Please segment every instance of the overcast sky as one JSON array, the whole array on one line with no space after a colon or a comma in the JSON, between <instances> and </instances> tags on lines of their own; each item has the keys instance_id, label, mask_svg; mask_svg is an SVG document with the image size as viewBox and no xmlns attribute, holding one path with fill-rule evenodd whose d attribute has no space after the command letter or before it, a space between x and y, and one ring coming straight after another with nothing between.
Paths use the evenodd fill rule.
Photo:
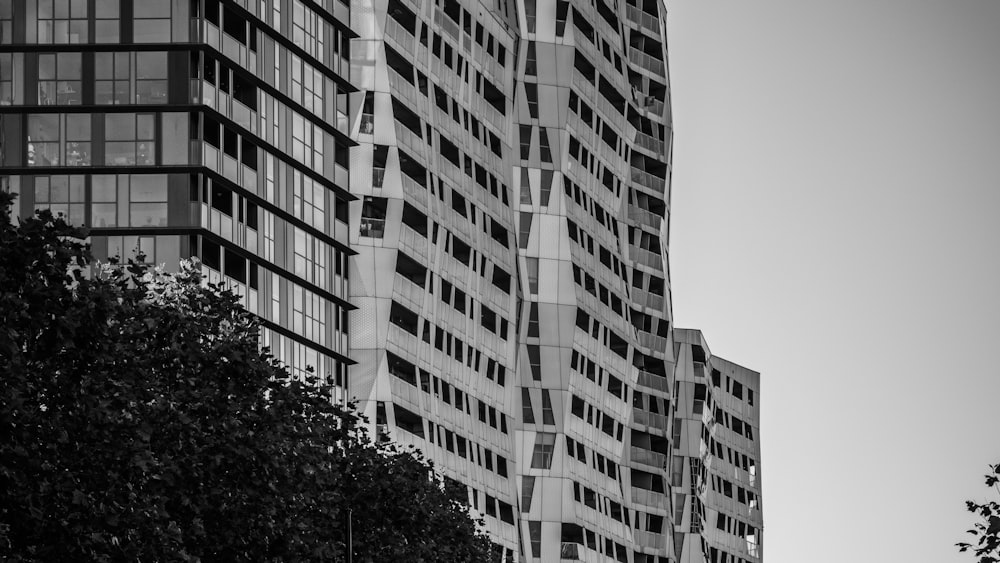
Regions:
<instances>
[{"instance_id":1,"label":"overcast sky","mask_svg":"<svg viewBox=\"0 0 1000 563\"><path fill-rule=\"evenodd\" d=\"M1000 1L848 0L666 0L675 132L670 256L676 326L702 328L713 353L762 373L764 551L766 563L917 562L972 563L953 548L973 522L962 500L989 496L980 478L989 462L1000 462L1000 43Z\"/></svg>"}]
</instances>

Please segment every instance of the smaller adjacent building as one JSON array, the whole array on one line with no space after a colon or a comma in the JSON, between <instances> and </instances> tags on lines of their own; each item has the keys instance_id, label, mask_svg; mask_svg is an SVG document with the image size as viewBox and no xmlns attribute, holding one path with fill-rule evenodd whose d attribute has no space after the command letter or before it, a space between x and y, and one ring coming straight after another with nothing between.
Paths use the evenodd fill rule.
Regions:
<instances>
[{"instance_id":1,"label":"smaller adjacent building","mask_svg":"<svg viewBox=\"0 0 1000 563\"><path fill-rule=\"evenodd\" d=\"M673 493L675 553L678 563L758 563L763 560L759 429L760 425L760 374L712 354L700 330L676 329L674 333L676 365L675 397L676 403L673 425L673 455L671 474Z\"/></svg>"}]
</instances>

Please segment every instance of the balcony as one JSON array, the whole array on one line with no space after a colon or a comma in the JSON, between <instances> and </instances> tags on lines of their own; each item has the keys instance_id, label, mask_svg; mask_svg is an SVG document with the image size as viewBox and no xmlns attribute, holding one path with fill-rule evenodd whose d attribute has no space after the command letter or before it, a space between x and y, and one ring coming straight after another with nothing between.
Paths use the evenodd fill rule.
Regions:
<instances>
[{"instance_id":1,"label":"balcony","mask_svg":"<svg viewBox=\"0 0 1000 563\"><path fill-rule=\"evenodd\" d=\"M413 53L414 45L415 40L413 35L399 24L393 17L385 17L385 37L391 38L395 45L402 49L402 53Z\"/></svg>"},{"instance_id":2,"label":"balcony","mask_svg":"<svg viewBox=\"0 0 1000 563\"><path fill-rule=\"evenodd\" d=\"M662 431L666 431L668 427L668 420L666 416L657 414L649 413L645 411L635 410L634 413L634 419L636 423L654 428Z\"/></svg>"},{"instance_id":3,"label":"balcony","mask_svg":"<svg viewBox=\"0 0 1000 563\"><path fill-rule=\"evenodd\" d=\"M663 270L663 264L662 259L659 253L655 253L638 247L633 245L629 245L629 258L634 262L661 271Z\"/></svg>"},{"instance_id":4,"label":"balcony","mask_svg":"<svg viewBox=\"0 0 1000 563\"><path fill-rule=\"evenodd\" d=\"M636 168L632 168L630 175L631 181L652 190L656 193L664 193L666 181L665 179Z\"/></svg>"},{"instance_id":5,"label":"balcony","mask_svg":"<svg viewBox=\"0 0 1000 563\"><path fill-rule=\"evenodd\" d=\"M626 5L626 16L627 20L634 23L658 36L660 35L659 21L657 17L642 10L635 6L630 5Z\"/></svg>"},{"instance_id":6,"label":"balcony","mask_svg":"<svg viewBox=\"0 0 1000 563\"><path fill-rule=\"evenodd\" d=\"M664 534L657 533L639 530L633 530L635 543L639 546L647 548L653 548L661 550L666 548L666 538Z\"/></svg>"},{"instance_id":7,"label":"balcony","mask_svg":"<svg viewBox=\"0 0 1000 563\"><path fill-rule=\"evenodd\" d=\"M665 154L665 144L664 142L653 137L640 132L637 132L635 140L636 145L659 155Z\"/></svg>"},{"instance_id":8,"label":"balcony","mask_svg":"<svg viewBox=\"0 0 1000 563\"><path fill-rule=\"evenodd\" d=\"M665 77L665 66L662 60L639 50L634 48L629 48L629 61L649 71L658 77Z\"/></svg>"},{"instance_id":9,"label":"balcony","mask_svg":"<svg viewBox=\"0 0 1000 563\"><path fill-rule=\"evenodd\" d=\"M640 447L632 446L630 452L630 460L657 468L666 469L667 459L666 455L648 450Z\"/></svg>"},{"instance_id":10,"label":"balcony","mask_svg":"<svg viewBox=\"0 0 1000 563\"><path fill-rule=\"evenodd\" d=\"M641 488L635 487L631 487L631 492L632 502L640 504L650 507L659 508L665 510L666 508L667 498L664 494Z\"/></svg>"},{"instance_id":11,"label":"balcony","mask_svg":"<svg viewBox=\"0 0 1000 563\"><path fill-rule=\"evenodd\" d=\"M669 393L669 379L665 377L661 377L640 370L638 378L638 384L645 387L657 390L662 392Z\"/></svg>"}]
</instances>

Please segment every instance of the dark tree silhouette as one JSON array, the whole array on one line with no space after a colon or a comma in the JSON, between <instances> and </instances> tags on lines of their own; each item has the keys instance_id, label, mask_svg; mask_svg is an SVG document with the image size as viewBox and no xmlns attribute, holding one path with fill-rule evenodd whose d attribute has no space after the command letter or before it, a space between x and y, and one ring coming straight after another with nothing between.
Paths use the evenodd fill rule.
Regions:
<instances>
[{"instance_id":1,"label":"dark tree silhouette","mask_svg":"<svg viewBox=\"0 0 1000 563\"><path fill-rule=\"evenodd\" d=\"M468 513L464 488L446 487L420 455L369 440L354 412L330 403L330 389L317 379L296 380L258 344L258 323L228 292L204 283L195 265L171 275L132 261L125 267L92 264L85 232L44 211L17 223L9 214L13 196L0 192L0 559L7 561L119 561L348 560L347 522L352 520L353 561L487 561L491 545Z\"/></svg>"},{"instance_id":2,"label":"dark tree silhouette","mask_svg":"<svg viewBox=\"0 0 1000 563\"><path fill-rule=\"evenodd\" d=\"M971 501L966 501L967 510L977 515L981 519L967 532L976 538L974 543L963 542L956 544L961 552L972 551L977 558L978 563L1000 563L1000 504L996 501L989 501L982 503ZM1000 499L1000 463L990 466L990 472L985 475L985 483L987 487L993 488Z\"/></svg>"}]
</instances>

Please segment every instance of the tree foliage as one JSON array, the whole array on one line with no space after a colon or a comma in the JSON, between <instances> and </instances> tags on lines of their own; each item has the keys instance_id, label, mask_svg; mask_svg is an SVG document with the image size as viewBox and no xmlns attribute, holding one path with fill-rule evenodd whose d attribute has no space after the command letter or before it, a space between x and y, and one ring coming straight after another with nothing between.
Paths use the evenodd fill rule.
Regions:
<instances>
[{"instance_id":1,"label":"tree foliage","mask_svg":"<svg viewBox=\"0 0 1000 563\"><path fill-rule=\"evenodd\" d=\"M961 552L972 551L977 558L978 563L1000 563L1000 503L993 501L988 501L981 504L973 501L966 501L967 510L977 515L981 521L974 524L974 528L967 531L975 538L974 543L963 542L956 544ZM993 488L1000 499L1000 463L990 466L990 472L985 475L985 483L987 487Z\"/></svg>"},{"instance_id":2,"label":"tree foliage","mask_svg":"<svg viewBox=\"0 0 1000 563\"><path fill-rule=\"evenodd\" d=\"M490 544L467 513L464 490L443 486L420 455L368 439L356 414L331 403L330 389L317 379L296 380L258 344L258 323L228 292L204 283L195 266L171 275L134 262L125 267L93 265L83 232L46 211L16 223L10 216L11 195L0 193L0 516L0 559L19 561L118 561L347 560L349 520L354 561L487 561Z\"/></svg>"}]
</instances>

